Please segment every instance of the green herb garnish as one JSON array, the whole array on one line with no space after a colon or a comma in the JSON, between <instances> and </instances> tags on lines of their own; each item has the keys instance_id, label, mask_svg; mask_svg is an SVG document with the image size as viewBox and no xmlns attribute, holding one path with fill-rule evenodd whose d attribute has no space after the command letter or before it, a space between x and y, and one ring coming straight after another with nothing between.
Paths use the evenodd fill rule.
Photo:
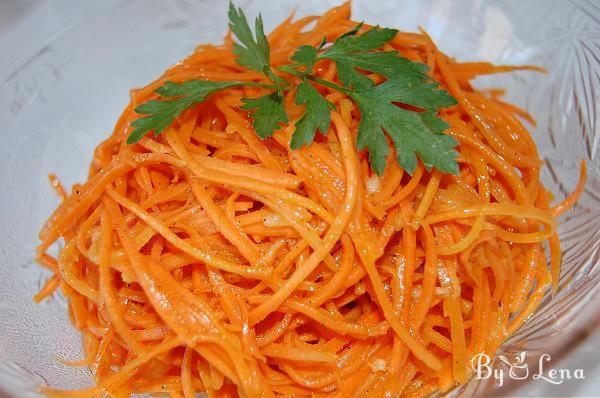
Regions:
<instances>
[{"instance_id":1,"label":"green herb garnish","mask_svg":"<svg viewBox=\"0 0 600 398\"><path fill-rule=\"evenodd\" d=\"M279 123L284 123L288 121L287 115L284 108L281 96L280 96L276 92L257 98L245 98L241 100L245 103L241 108L245 110L250 110L253 118L253 126L257 134L264 139L271 136L279 127Z\"/></svg>"},{"instance_id":2,"label":"green herb garnish","mask_svg":"<svg viewBox=\"0 0 600 398\"><path fill-rule=\"evenodd\" d=\"M295 103L305 106L305 112L295 123L295 130L290 145L293 150L310 144L318 131L325 134L329 127L332 105L315 86L324 86L344 93L355 102L361 114L357 141L358 149L368 149L371 167L380 176L383 172L390 149L386 133L395 147L398 163L411 175L414 171L419 157L427 169L436 168L443 172L458 174L455 148L458 143L451 137L441 133L450 126L436 115L441 108L455 105L456 101L448 92L439 89L439 84L431 79L426 65L410 61L394 51L378 51L397 34L397 30L375 27L360 35L361 24L340 37L328 47L325 39L316 47L305 45L299 47L291 58L292 63L273 69L270 63L270 50L260 15L256 18L253 33L242 10L230 4L229 15L229 26L236 39L233 50L239 65L265 74L272 84L263 84L252 82L215 82L203 80L193 80L180 83L167 82L155 91L163 98L149 101L137 107L134 111L145 116L132 122L134 129L126 142L135 143L151 130L157 136L184 111L205 100L212 94L220 90L236 86L261 86L274 91L257 98L244 98L242 109L249 111L256 133L263 139L269 137L289 120L283 104L284 93L295 89ZM325 58L335 61L341 85L320 79L312 73L314 65ZM374 73L386 79L383 83L376 84L364 72Z\"/></svg>"},{"instance_id":3,"label":"green herb garnish","mask_svg":"<svg viewBox=\"0 0 600 398\"><path fill-rule=\"evenodd\" d=\"M202 80L191 80L181 83L176 83L168 81L162 86L158 88L155 92L165 98L172 98L169 100L151 100L136 107L135 112L149 116L137 119L130 124L135 127L134 131L130 134L127 140L128 145L138 141L148 132L152 130L156 137L167 127L171 124L176 117L184 111L199 103L203 102L212 94L217 91L230 87L243 85L246 83L240 82L217 82Z\"/></svg>"}]
</instances>

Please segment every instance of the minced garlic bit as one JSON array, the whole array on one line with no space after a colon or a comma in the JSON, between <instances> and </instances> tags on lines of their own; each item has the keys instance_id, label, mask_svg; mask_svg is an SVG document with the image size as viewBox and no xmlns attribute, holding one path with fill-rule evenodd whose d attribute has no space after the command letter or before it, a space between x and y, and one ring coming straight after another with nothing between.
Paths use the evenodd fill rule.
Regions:
<instances>
[{"instance_id":1,"label":"minced garlic bit","mask_svg":"<svg viewBox=\"0 0 600 398\"><path fill-rule=\"evenodd\" d=\"M380 187L380 180L379 176L375 175L372 175L371 177L367 179L365 183L367 192L369 194L374 194L374 193L379 191Z\"/></svg>"},{"instance_id":2,"label":"minced garlic bit","mask_svg":"<svg viewBox=\"0 0 600 398\"><path fill-rule=\"evenodd\" d=\"M421 295L421 287L419 286L415 286L412 291L412 295L413 299L418 299Z\"/></svg>"},{"instance_id":3,"label":"minced garlic bit","mask_svg":"<svg viewBox=\"0 0 600 398\"><path fill-rule=\"evenodd\" d=\"M358 296L359 296L365 293L366 290L365 285L364 283L360 282L356 284L354 288L354 294Z\"/></svg>"},{"instance_id":4,"label":"minced garlic bit","mask_svg":"<svg viewBox=\"0 0 600 398\"><path fill-rule=\"evenodd\" d=\"M279 227L287 225L287 224L279 215L275 214L269 214L263 218L263 222L266 227Z\"/></svg>"},{"instance_id":5,"label":"minced garlic bit","mask_svg":"<svg viewBox=\"0 0 600 398\"><path fill-rule=\"evenodd\" d=\"M387 364L385 360L380 358L376 358L370 365L373 372L385 372L387 367Z\"/></svg>"}]
</instances>

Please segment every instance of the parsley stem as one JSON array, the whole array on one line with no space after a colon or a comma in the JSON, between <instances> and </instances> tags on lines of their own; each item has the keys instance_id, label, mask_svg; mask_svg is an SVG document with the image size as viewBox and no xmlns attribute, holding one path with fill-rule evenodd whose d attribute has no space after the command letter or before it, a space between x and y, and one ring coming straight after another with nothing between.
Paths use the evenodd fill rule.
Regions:
<instances>
[{"instance_id":1,"label":"parsley stem","mask_svg":"<svg viewBox=\"0 0 600 398\"><path fill-rule=\"evenodd\" d=\"M240 86L257 87L272 89L276 89L277 87L276 85L272 84L263 83L255 82L244 82L240 84Z\"/></svg>"},{"instance_id":2,"label":"parsley stem","mask_svg":"<svg viewBox=\"0 0 600 398\"><path fill-rule=\"evenodd\" d=\"M276 89L278 93L278 95L282 96L284 91L286 90L287 82L283 79L275 74L271 68L266 66L263 72L273 83L272 87Z\"/></svg>"},{"instance_id":3,"label":"parsley stem","mask_svg":"<svg viewBox=\"0 0 600 398\"><path fill-rule=\"evenodd\" d=\"M312 81L316 83L333 89L341 92L348 95L352 92L344 87L328 81L320 78L314 75L303 72L296 69L290 65L284 65L278 68L278 69L284 72L288 73L297 77L304 78Z\"/></svg>"},{"instance_id":4,"label":"parsley stem","mask_svg":"<svg viewBox=\"0 0 600 398\"><path fill-rule=\"evenodd\" d=\"M333 89L341 92L345 94L350 95L351 91L344 87L328 81L317 77L311 74L307 74L306 78L319 84Z\"/></svg>"},{"instance_id":5,"label":"parsley stem","mask_svg":"<svg viewBox=\"0 0 600 398\"><path fill-rule=\"evenodd\" d=\"M283 65L277 68L278 69L283 72L288 73L297 77L304 78L306 73L299 70L298 70L292 65Z\"/></svg>"}]
</instances>

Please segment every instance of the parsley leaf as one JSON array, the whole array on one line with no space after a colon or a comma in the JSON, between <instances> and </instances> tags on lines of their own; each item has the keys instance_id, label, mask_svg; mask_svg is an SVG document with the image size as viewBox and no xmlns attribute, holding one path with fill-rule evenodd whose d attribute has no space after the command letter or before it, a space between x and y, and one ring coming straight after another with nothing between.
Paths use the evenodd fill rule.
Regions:
<instances>
[{"instance_id":1,"label":"parsley leaf","mask_svg":"<svg viewBox=\"0 0 600 398\"><path fill-rule=\"evenodd\" d=\"M420 157L427 168L435 167L441 171L457 173L456 152L452 149L458 144L453 138L440 134L449 126L434 115L440 108L456 105L456 100L445 91L438 89L439 84L431 80L426 65L413 62L398 55L397 51L379 52L373 50L379 48L394 37L397 30L375 27L358 37L356 29L341 37L330 47L316 58L320 59L329 58L336 62L339 79L346 88L351 89L347 93L358 105L361 115L361 121L359 125L358 143L359 149L368 148L372 167L379 174L383 174L389 150L383 130L392 138L400 165L412 175L416 167L416 154ZM361 70L379 74L389 80L377 85L362 73ZM420 112L401 108L395 103L401 103L422 109L427 112Z\"/></svg>"},{"instance_id":2,"label":"parsley leaf","mask_svg":"<svg viewBox=\"0 0 600 398\"><path fill-rule=\"evenodd\" d=\"M127 144L131 144L137 142L149 131L153 131L156 137L167 127L184 111L194 105L205 101L207 97L216 92L225 88L236 86L246 85L249 83L241 82L216 82L204 80L191 80L181 83L176 83L168 81L162 86L158 88L155 92L164 97L173 98L168 100L151 100L136 107L134 112L147 116L136 119L130 124L134 129L127 139Z\"/></svg>"},{"instance_id":3,"label":"parsley leaf","mask_svg":"<svg viewBox=\"0 0 600 398\"><path fill-rule=\"evenodd\" d=\"M382 72L383 67L389 72L388 63L397 63L398 58L396 52L377 52L371 51L382 46L394 37L398 30L392 29L375 27L360 36L355 35L359 29L355 29L343 35L318 58L321 59L328 58L335 61L338 69L338 75L340 80L346 87L356 89L363 89L375 85L370 79L355 69L358 68L383 75L388 78L391 74Z\"/></svg>"},{"instance_id":4,"label":"parsley leaf","mask_svg":"<svg viewBox=\"0 0 600 398\"><path fill-rule=\"evenodd\" d=\"M244 13L241 8L237 8L230 2L228 15L229 19L229 27L241 44L235 43L233 51L238 57L237 63L250 69L260 72L264 72L266 68L270 68L270 48L264 31L262 18L259 14L255 21L255 37L254 37Z\"/></svg>"},{"instance_id":5,"label":"parsley leaf","mask_svg":"<svg viewBox=\"0 0 600 398\"><path fill-rule=\"evenodd\" d=\"M384 130L393 141L399 164L410 174L414 173L417 163L416 154L421 159L428 170L434 167L443 172L458 173L457 154L453 148L458 144L452 137L441 134L448 126L444 121L436 117L434 111L417 112L399 107L393 103L406 100L407 90L405 83L400 76L366 90L350 92L350 96L357 104L361 114L358 135L358 149L368 148L370 162L373 169L379 176L383 173L389 151L389 146L384 134ZM432 93L434 99L438 94Z\"/></svg>"},{"instance_id":6,"label":"parsley leaf","mask_svg":"<svg viewBox=\"0 0 600 398\"><path fill-rule=\"evenodd\" d=\"M292 60L297 62L298 64L306 66L306 71L309 72L311 71L313 65L317 58L318 52L317 48L307 45L303 45L298 48L291 58Z\"/></svg>"},{"instance_id":7,"label":"parsley leaf","mask_svg":"<svg viewBox=\"0 0 600 398\"><path fill-rule=\"evenodd\" d=\"M296 124L296 128L291 140L291 149L297 149L304 145L309 144L313 141L318 128L324 134L326 133L330 123L330 115L331 109L335 107L321 95L316 88L304 80L298 87L295 99L296 104L302 105L306 105L306 109L304 114Z\"/></svg>"},{"instance_id":8,"label":"parsley leaf","mask_svg":"<svg viewBox=\"0 0 600 398\"><path fill-rule=\"evenodd\" d=\"M292 56L290 60L296 61L298 66L302 65L306 67L304 74L307 74L311 72L313 66L317 59L318 53L325 45L327 42L326 38L324 37L319 45L315 47L308 45L304 45L300 46Z\"/></svg>"},{"instance_id":9,"label":"parsley leaf","mask_svg":"<svg viewBox=\"0 0 600 398\"><path fill-rule=\"evenodd\" d=\"M362 52L378 49L395 37L398 31L395 29L375 27L361 35L357 35L358 31L363 24L358 25L352 30L343 35L334 42L333 45L326 50L323 55L329 58L333 58L335 55Z\"/></svg>"},{"instance_id":10,"label":"parsley leaf","mask_svg":"<svg viewBox=\"0 0 600 398\"><path fill-rule=\"evenodd\" d=\"M280 123L284 123L288 121L288 118L281 98L276 91L272 93L258 98L243 98L242 100L245 104L241 108L245 110L252 110L253 126L257 134L263 139L272 136L274 132L280 127Z\"/></svg>"},{"instance_id":11,"label":"parsley leaf","mask_svg":"<svg viewBox=\"0 0 600 398\"><path fill-rule=\"evenodd\" d=\"M183 111L206 100L208 96L219 90L235 86L258 86L276 90L272 93L256 98L242 98L244 104L241 108L250 112L255 131L263 139L271 136L288 118L283 103L284 93L296 88L295 104L305 105L305 112L298 121L290 145L293 150L313 142L317 130L326 133L330 123L330 110L335 107L325 99L312 84L318 84L344 93L355 102L361 114L358 130L357 144L359 149L368 149L371 166L379 175L383 173L390 150L387 135L394 145L399 164L409 173L414 173L418 156L428 170L434 167L443 172L458 173L455 148L457 143L452 137L442 134L449 126L436 115L439 109L457 104L456 100L445 91L439 89L439 84L430 78L427 66L402 57L395 51L379 50L396 35L397 29L374 27L360 35L362 23L341 36L326 49L326 37L318 46L302 45L291 56L292 63L277 68L299 79L287 81L274 73L270 63L270 50L261 15L256 18L253 32L241 8L229 5L229 26L236 39L233 50L239 65L265 74L274 84L265 84L253 82L215 82L196 80L180 83L167 82L155 91L164 99L147 101L134 110L144 116L132 122L134 130L128 138L127 143L136 142L151 130L157 136ZM338 78L342 85L321 79L312 72L315 64L322 59L330 59L336 63ZM386 80L377 85L366 73L375 73Z\"/></svg>"},{"instance_id":12,"label":"parsley leaf","mask_svg":"<svg viewBox=\"0 0 600 398\"><path fill-rule=\"evenodd\" d=\"M233 52L237 57L236 62L240 65L265 74L275 84L280 95L285 87L286 83L282 78L273 73L270 63L270 47L265 33L261 14L255 20L255 34L253 35L245 15L241 8L237 8L230 2L228 17L229 17L229 26L239 43L234 43Z\"/></svg>"}]
</instances>

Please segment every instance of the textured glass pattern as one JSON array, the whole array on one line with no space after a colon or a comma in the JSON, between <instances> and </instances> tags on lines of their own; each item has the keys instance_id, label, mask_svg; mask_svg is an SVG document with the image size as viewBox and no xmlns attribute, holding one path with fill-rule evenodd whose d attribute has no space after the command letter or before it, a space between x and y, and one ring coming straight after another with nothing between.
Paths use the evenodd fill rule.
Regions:
<instances>
[{"instance_id":1,"label":"textured glass pattern","mask_svg":"<svg viewBox=\"0 0 600 398\"><path fill-rule=\"evenodd\" d=\"M203 0L191 1L132 0L123 2L62 31L31 51L31 56L15 68L0 75L0 185L4 191L0 196L0 390L16 397L36 397L35 387L42 384L75 388L92 382L86 369L65 367L58 359L80 359L80 336L69 324L65 301L59 295L37 306L30 300L48 274L32 263L37 233L43 221L58 203L45 177L48 172L56 172L67 186L84 179L94 146L108 135L122 108L126 105L129 89L146 83L193 49L197 43L219 42L226 31L226 4ZM354 0L354 19L409 30L423 26L444 51L463 60L488 60L496 63L544 65L550 73L521 72L478 80L480 86L507 88L507 98L530 111L539 121L533 132L542 156L548 163L542 178L560 200L575 186L580 159L588 161L590 178L579 205L562 218L559 230L565 255L560 291L553 299L548 295L538 313L501 348L509 356L527 349L533 362L541 352L559 353L572 343L574 332L600 313L600 308L593 300L599 290L600 206L600 162L597 154L600 141L600 7L593 1L559 1L403 0ZM295 9L298 16L324 11L339 1L236 1L252 15L261 10L268 30ZM467 396L507 394L514 385L493 389L493 380L474 382L452 394Z\"/></svg>"}]
</instances>

